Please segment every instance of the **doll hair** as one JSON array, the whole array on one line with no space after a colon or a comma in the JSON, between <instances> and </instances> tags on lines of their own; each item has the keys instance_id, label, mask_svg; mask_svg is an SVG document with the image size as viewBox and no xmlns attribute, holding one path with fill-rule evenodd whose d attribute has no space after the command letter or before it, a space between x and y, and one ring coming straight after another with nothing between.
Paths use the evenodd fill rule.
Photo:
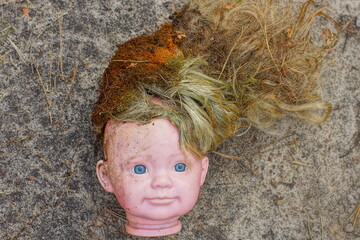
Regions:
<instances>
[{"instance_id":1,"label":"doll hair","mask_svg":"<svg viewBox=\"0 0 360 240\"><path fill-rule=\"evenodd\" d=\"M235 134L240 126L240 122L244 119L260 129L270 126L283 116L293 114L313 122L324 122L331 114L331 105L322 101L318 95L321 67L326 55L336 44L337 36L328 29L322 29L323 45L315 45L311 40L311 24L318 15L333 20L325 13L325 9L312 10L312 1L308 0L301 7L299 13L295 16L292 6L281 4L277 1L267 0L236 1L230 0L191 0L181 11L172 15L172 24L165 24L153 34L136 37L118 46L118 50L105 71L100 84L100 97L93 110L92 119L94 127L101 136L107 121L112 118L122 122L139 122L144 124L156 118L167 118L179 129L181 146L187 149L197 156L202 156L216 148L225 139ZM154 98L161 99L161 104L155 103Z\"/></svg>"}]
</instances>

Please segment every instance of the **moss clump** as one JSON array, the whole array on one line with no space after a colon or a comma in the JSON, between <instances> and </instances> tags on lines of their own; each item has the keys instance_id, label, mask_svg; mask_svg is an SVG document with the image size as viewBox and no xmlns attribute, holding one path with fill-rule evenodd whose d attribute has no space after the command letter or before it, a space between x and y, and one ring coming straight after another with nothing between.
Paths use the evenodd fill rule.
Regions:
<instances>
[{"instance_id":1,"label":"moss clump","mask_svg":"<svg viewBox=\"0 0 360 240\"><path fill-rule=\"evenodd\" d=\"M139 36L119 45L115 56L112 58L108 67L105 71L101 80L99 89L100 95L92 114L92 120L96 130L100 133L106 122L110 119L120 114L130 107L139 96L139 89L144 85L154 85L162 87L174 85L178 82L176 70L172 64L167 64L169 58L178 56L180 52L176 45L177 38L170 24L165 24L157 31L152 35Z\"/></svg>"}]
</instances>

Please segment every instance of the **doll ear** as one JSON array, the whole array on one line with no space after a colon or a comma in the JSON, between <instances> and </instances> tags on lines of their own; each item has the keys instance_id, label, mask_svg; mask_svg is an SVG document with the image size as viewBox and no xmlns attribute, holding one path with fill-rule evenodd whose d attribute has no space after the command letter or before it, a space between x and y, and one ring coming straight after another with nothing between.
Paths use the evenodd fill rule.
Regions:
<instances>
[{"instance_id":1,"label":"doll ear","mask_svg":"<svg viewBox=\"0 0 360 240\"><path fill-rule=\"evenodd\" d=\"M202 186L205 180L205 179L208 169L209 162L208 157L204 157L206 158L201 159L202 166L201 171L201 185L199 186Z\"/></svg>"},{"instance_id":2,"label":"doll ear","mask_svg":"<svg viewBox=\"0 0 360 240\"><path fill-rule=\"evenodd\" d=\"M107 162L106 162L102 160L99 160L96 166L96 171L99 181L104 189L108 192L114 192L114 191L113 187L110 181L109 175Z\"/></svg>"}]
</instances>

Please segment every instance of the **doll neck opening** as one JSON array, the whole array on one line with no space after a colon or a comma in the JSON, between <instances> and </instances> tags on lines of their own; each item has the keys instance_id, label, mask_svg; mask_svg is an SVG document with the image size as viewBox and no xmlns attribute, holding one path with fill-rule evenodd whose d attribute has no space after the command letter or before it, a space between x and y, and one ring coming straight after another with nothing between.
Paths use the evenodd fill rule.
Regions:
<instances>
[{"instance_id":1,"label":"doll neck opening","mask_svg":"<svg viewBox=\"0 0 360 240\"><path fill-rule=\"evenodd\" d=\"M181 223L176 216L176 218L169 219L169 221L160 221L162 222L154 221L138 221L141 220L136 217L134 219L127 214L127 217L128 221L126 225L126 232L132 235L147 237L151 237L164 236L174 234L180 231L182 227Z\"/></svg>"}]
</instances>

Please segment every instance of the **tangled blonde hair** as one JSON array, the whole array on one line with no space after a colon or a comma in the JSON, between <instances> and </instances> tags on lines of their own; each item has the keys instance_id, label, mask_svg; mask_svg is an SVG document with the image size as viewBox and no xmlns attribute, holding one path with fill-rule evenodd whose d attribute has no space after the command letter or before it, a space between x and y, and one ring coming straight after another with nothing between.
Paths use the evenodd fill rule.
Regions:
<instances>
[{"instance_id":1,"label":"tangled blonde hair","mask_svg":"<svg viewBox=\"0 0 360 240\"><path fill-rule=\"evenodd\" d=\"M321 122L327 119L331 112L331 105L321 102L318 92L321 67L326 55L335 45L337 38L329 29L323 30L324 45L315 45L311 40L311 24L317 16L328 17L323 10L310 10L312 0L306 1L301 7L299 12L296 16L289 6L275 4L270 0L253 0L244 2L228 0L191 0L181 11L173 15L173 25L167 24L152 35L138 37L118 46L118 51L104 74L100 87L100 96L93 113L93 124L101 134L107 121L112 118L122 122L139 122L144 124L156 118L167 118L179 129L181 145L199 157L216 148L225 139L235 134L239 127L239 119L245 119L261 129L271 125L279 118L287 114L293 114L314 122ZM155 104L154 98L161 99L161 104Z\"/></svg>"}]
</instances>

